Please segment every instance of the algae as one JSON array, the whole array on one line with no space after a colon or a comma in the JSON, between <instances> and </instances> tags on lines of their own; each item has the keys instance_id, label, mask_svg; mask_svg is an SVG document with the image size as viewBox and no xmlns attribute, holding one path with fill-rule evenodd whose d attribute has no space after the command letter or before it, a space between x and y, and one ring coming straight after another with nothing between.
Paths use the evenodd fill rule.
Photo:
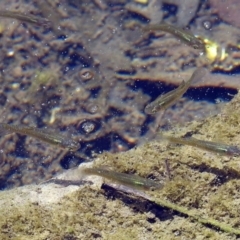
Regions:
<instances>
[{"instance_id":1,"label":"algae","mask_svg":"<svg viewBox=\"0 0 240 240\"><path fill-rule=\"evenodd\" d=\"M59 80L59 77L56 72L48 71L50 70L46 70L44 71L36 71L34 78L32 80L31 85L28 90L29 100L32 103L36 102L35 101L43 98L46 97L46 94L49 95L55 91L57 91L56 92L61 90L60 88L61 84Z\"/></svg>"},{"instance_id":2,"label":"algae","mask_svg":"<svg viewBox=\"0 0 240 240\"><path fill-rule=\"evenodd\" d=\"M123 193L102 183L100 178L90 178L91 184L84 184L77 186L67 186L50 183L37 186L27 186L17 189L6 191L0 193L0 213L1 239L185 239L238 239L240 225L239 219L240 213L239 205L240 193L239 189L240 181L239 157L226 157L187 146L173 146L163 141L157 140L142 145L127 152L115 154L105 153L98 155L93 164L97 166L106 165L119 172L132 173L164 183L164 189L147 192L151 200L128 193ZM240 94L231 101L221 113L202 122L193 122L184 127L174 129L167 133L182 136L190 134L206 140L219 139L229 144L240 145L238 126L240 113ZM168 182L164 162L168 158L173 179Z\"/></svg>"}]
</instances>

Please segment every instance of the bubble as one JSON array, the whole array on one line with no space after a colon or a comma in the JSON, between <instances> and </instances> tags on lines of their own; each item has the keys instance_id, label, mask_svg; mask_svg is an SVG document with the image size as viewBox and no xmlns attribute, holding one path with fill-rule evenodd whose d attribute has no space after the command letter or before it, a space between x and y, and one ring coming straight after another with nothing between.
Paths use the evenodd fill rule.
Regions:
<instances>
[{"instance_id":1,"label":"bubble","mask_svg":"<svg viewBox=\"0 0 240 240\"><path fill-rule=\"evenodd\" d=\"M95 124L94 123L90 121L87 121L82 124L82 129L83 129L85 133L89 133L93 131L95 128Z\"/></svg>"},{"instance_id":2,"label":"bubble","mask_svg":"<svg viewBox=\"0 0 240 240\"><path fill-rule=\"evenodd\" d=\"M80 77L84 80L89 80L93 78L94 74L92 73L93 72L88 69L84 69L80 71Z\"/></svg>"},{"instance_id":3,"label":"bubble","mask_svg":"<svg viewBox=\"0 0 240 240\"><path fill-rule=\"evenodd\" d=\"M203 25L206 30L210 30L212 26L211 22L207 20L203 22Z\"/></svg>"},{"instance_id":4,"label":"bubble","mask_svg":"<svg viewBox=\"0 0 240 240\"><path fill-rule=\"evenodd\" d=\"M90 103L85 106L85 110L89 113L94 114L98 112L99 108L97 104L93 103Z\"/></svg>"},{"instance_id":5,"label":"bubble","mask_svg":"<svg viewBox=\"0 0 240 240\"><path fill-rule=\"evenodd\" d=\"M89 111L91 114L92 112L92 114L97 112L98 108L96 105L92 105L93 106L90 106Z\"/></svg>"},{"instance_id":6,"label":"bubble","mask_svg":"<svg viewBox=\"0 0 240 240\"><path fill-rule=\"evenodd\" d=\"M14 56L15 53L13 49L9 49L7 53L7 56L10 57Z\"/></svg>"},{"instance_id":7,"label":"bubble","mask_svg":"<svg viewBox=\"0 0 240 240\"><path fill-rule=\"evenodd\" d=\"M95 133L100 130L101 126L101 121L97 121L90 119L92 120L85 119L84 121L80 122L79 123L77 127L79 132L81 132L81 134L86 135Z\"/></svg>"}]
</instances>

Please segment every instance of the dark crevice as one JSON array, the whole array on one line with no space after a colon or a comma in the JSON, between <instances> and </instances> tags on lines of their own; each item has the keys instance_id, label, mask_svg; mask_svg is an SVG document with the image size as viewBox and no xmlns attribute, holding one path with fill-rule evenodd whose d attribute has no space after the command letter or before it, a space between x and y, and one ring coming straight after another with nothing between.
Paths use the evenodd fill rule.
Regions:
<instances>
[{"instance_id":1,"label":"dark crevice","mask_svg":"<svg viewBox=\"0 0 240 240\"><path fill-rule=\"evenodd\" d=\"M201 172L205 172L216 175L215 179L213 180L211 184L212 186L221 185L233 179L240 179L240 173L237 171L231 168L217 169L219 168L212 167L204 163L198 164L191 164L181 163L185 165L186 165L190 168L195 171Z\"/></svg>"},{"instance_id":2,"label":"dark crevice","mask_svg":"<svg viewBox=\"0 0 240 240\"><path fill-rule=\"evenodd\" d=\"M17 146L14 153L16 157L24 158L28 158L28 154L25 148L25 142L26 136L19 135L19 137L16 143L16 147Z\"/></svg>"},{"instance_id":3,"label":"dark crevice","mask_svg":"<svg viewBox=\"0 0 240 240\"><path fill-rule=\"evenodd\" d=\"M184 97L190 98L191 100L196 101L208 101L213 103L217 103L216 102L217 99L221 99L223 101L229 101L233 98L236 93L237 95L237 90L235 89L230 88L214 87L201 87L197 88L189 88L189 89L184 95ZM173 90L173 89L177 88L164 83L147 81L148 80L144 81L136 81L132 83L129 85L131 89L136 91L140 89L144 92L143 93L147 94L151 97L151 101L155 100L157 97L168 92Z\"/></svg>"},{"instance_id":4,"label":"dark crevice","mask_svg":"<svg viewBox=\"0 0 240 240\"><path fill-rule=\"evenodd\" d=\"M125 16L124 20L126 21L127 19L136 20L142 23L147 23L149 22L149 18L146 18L148 17L142 15L142 14L136 12L130 11L126 12L128 13L127 16Z\"/></svg>"},{"instance_id":5,"label":"dark crevice","mask_svg":"<svg viewBox=\"0 0 240 240\"><path fill-rule=\"evenodd\" d=\"M169 220L173 218L175 214L179 215L183 215L163 207L149 200L145 199L141 197L135 197L123 192L121 192L115 189L107 184L103 184L102 187L103 188L105 197L110 200L120 199L123 203L132 209L136 212L142 212L140 213L147 212L152 212L155 216L157 218L163 221ZM148 220L154 222L154 218L153 220Z\"/></svg>"},{"instance_id":6,"label":"dark crevice","mask_svg":"<svg viewBox=\"0 0 240 240\"><path fill-rule=\"evenodd\" d=\"M176 16L178 9L177 5L165 3L163 3L162 6L162 10L164 14L163 20L164 18L164 20L172 16Z\"/></svg>"},{"instance_id":7,"label":"dark crevice","mask_svg":"<svg viewBox=\"0 0 240 240\"><path fill-rule=\"evenodd\" d=\"M231 75L240 74L240 66L238 66L240 65L236 66L229 71L225 71L221 69L218 69L216 66L215 70L212 71L212 73L222 74L227 75Z\"/></svg>"}]
</instances>

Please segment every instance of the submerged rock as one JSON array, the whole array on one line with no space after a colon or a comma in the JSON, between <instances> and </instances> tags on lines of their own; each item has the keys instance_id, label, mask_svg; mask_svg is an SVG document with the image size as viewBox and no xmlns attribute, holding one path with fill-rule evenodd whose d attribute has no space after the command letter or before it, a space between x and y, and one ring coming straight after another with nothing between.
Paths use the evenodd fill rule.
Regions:
<instances>
[{"instance_id":1,"label":"submerged rock","mask_svg":"<svg viewBox=\"0 0 240 240\"><path fill-rule=\"evenodd\" d=\"M207 219L215 219L224 226L230 226L226 231L234 227L237 233L239 226L239 204L240 194L238 190L240 173L239 157L231 157L221 156L188 146L170 146L166 142L154 141L124 153L113 154L107 153L98 156L93 165L98 166L106 165L119 172L132 173L159 181L166 178L165 159L169 160L170 171L173 178L171 181L165 180L163 189L137 196L134 191L125 193L119 188L104 181L98 177L91 177L83 181L82 176L78 175L78 168L70 170L57 177L58 181L35 185L31 185L0 192L0 239L128 239L202 239L206 238L217 239L237 239L234 234L224 233L217 229L192 221L193 218L184 217L171 210L173 205L186 209L187 213ZM209 140L217 139L232 145L240 145L240 138L238 133L240 110L240 95L237 95L231 103L218 115L201 122L193 122L185 127L175 129L168 133L178 136L192 135L202 139ZM171 203L166 206L165 201ZM165 208L160 207L163 202Z\"/></svg>"}]
</instances>

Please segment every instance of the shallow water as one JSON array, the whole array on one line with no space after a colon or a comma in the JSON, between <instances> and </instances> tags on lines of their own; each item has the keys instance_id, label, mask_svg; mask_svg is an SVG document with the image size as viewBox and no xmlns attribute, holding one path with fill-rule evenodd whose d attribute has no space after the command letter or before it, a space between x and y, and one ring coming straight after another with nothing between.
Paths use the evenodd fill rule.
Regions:
<instances>
[{"instance_id":1,"label":"shallow water","mask_svg":"<svg viewBox=\"0 0 240 240\"><path fill-rule=\"evenodd\" d=\"M134 1L102 1L84 2L64 1L59 4L55 1L39 5L23 1L13 2L1 1L1 7L47 18L50 13L55 13L49 19L53 24L49 27L35 26L15 20L1 18L0 26L1 36L1 83L0 100L1 110L0 122L46 128L77 139L82 146L77 155L51 146L32 138L16 134L0 137L1 159L1 189L43 181L68 168L73 167L84 161L92 158L94 154L105 151L116 152L125 151L141 143L146 138L153 140L159 128L168 129L195 120L203 119L220 111L221 106L214 103L230 101L237 91L227 79L221 88L222 82L212 84L210 79L201 87L191 88L177 104L166 111L163 117L150 117L144 113L145 106L161 94L165 93L178 86L182 79L181 74L186 71L191 72L198 66L208 67L209 71L238 74L237 65L229 70L229 62L217 60L213 63L200 57L196 51L181 43L171 35L159 32L148 35L141 32L137 26L153 21L184 22L182 18L183 6L171 4L155 4L143 5ZM192 17L186 24L190 27L192 32L215 40L214 30L220 23L214 21L207 4L203 2L199 6ZM162 77L156 80L156 73L179 74L179 78L172 77L171 82ZM211 31L205 29L201 22L211 20ZM145 75L149 77L139 80L138 76Z\"/></svg>"}]
</instances>

